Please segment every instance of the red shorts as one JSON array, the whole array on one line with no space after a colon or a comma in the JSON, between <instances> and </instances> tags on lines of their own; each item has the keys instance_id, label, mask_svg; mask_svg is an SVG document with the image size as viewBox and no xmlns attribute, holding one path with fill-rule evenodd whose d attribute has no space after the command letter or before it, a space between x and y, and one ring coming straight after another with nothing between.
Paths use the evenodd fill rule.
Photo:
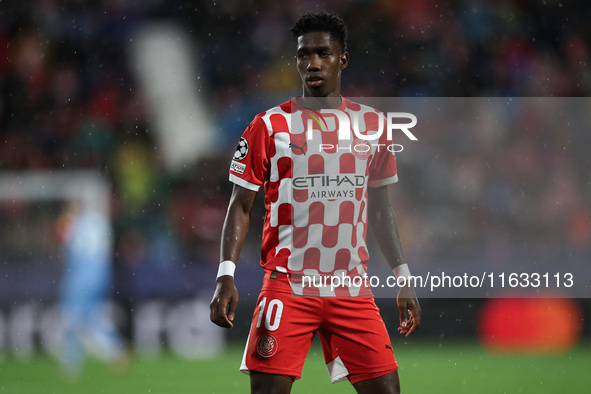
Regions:
<instances>
[{"instance_id":1,"label":"red shorts","mask_svg":"<svg viewBox=\"0 0 591 394\"><path fill-rule=\"evenodd\" d=\"M319 335L327 367L333 383L347 379L353 383L387 374L398 368L386 328L373 298L314 298L294 297L291 293L287 278L280 273L278 279L270 279L270 272L266 271L263 288L259 296L252 320L250 332L240 370L247 374L251 371L284 375L293 379L300 378L305 359L315 334Z\"/></svg>"}]
</instances>

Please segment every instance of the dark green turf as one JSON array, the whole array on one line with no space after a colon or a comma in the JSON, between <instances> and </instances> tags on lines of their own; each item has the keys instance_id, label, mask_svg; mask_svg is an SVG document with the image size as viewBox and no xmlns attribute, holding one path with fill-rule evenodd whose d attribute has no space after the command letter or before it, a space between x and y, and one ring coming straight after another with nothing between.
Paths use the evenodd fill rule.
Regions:
<instances>
[{"instance_id":1,"label":"dark green turf","mask_svg":"<svg viewBox=\"0 0 591 394\"><path fill-rule=\"evenodd\" d=\"M572 351L559 355L501 355L488 353L475 342L463 343L445 341L437 342L427 342L414 340L405 345L403 341L393 342L398 360L403 393L471 393L591 393L591 347L588 343L582 344ZM17 361L9 357L0 361L0 393L60 393L248 393L248 377L237 371L242 355L242 348L232 345L225 354L213 360L192 362L182 360L172 356L164 356L152 361L136 357L128 373L124 376L117 376L104 365L96 361L88 361L82 375L77 381L67 381L61 376L59 367L55 361L41 355L28 362ZM348 382L330 384L320 349L315 345L310 351L303 373L303 378L294 384L293 393L354 393Z\"/></svg>"}]
</instances>

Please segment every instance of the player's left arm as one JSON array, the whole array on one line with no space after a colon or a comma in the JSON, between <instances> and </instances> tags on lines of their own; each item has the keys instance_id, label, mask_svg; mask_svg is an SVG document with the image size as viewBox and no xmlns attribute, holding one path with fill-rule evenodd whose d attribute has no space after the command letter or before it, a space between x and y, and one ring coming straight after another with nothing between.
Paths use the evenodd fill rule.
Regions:
<instances>
[{"instance_id":1,"label":"player's left arm","mask_svg":"<svg viewBox=\"0 0 591 394\"><path fill-rule=\"evenodd\" d=\"M383 254L391 268L394 269L406 263L403 253L395 216L394 211L390 203L388 192L388 186L382 186L368 189L368 220L375 238ZM407 337L413 333L419 328L421 319L421 308L417 299L414 289L410 280L407 280L406 286L400 287L397 297L397 304L400 314L400 326L398 330L401 334Z\"/></svg>"}]
</instances>

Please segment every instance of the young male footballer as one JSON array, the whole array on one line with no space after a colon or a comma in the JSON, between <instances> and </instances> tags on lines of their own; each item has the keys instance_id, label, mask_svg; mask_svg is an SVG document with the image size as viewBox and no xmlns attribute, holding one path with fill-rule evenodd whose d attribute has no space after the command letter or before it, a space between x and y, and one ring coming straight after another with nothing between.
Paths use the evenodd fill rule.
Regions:
<instances>
[{"instance_id":1,"label":"young male footballer","mask_svg":"<svg viewBox=\"0 0 591 394\"><path fill-rule=\"evenodd\" d=\"M411 276L402 252L394 213L389 201L387 187L398 180L394 152L378 148L387 144L386 133L375 133L384 124L379 122L380 113L373 108L355 103L341 96L341 73L348 66L347 27L337 15L322 12L305 14L299 17L291 29L296 45L296 65L304 87L302 95L256 116L244 132L230 166L229 177L234 186L222 232L220 265L210 309L212 322L222 327L232 328L239 295L234 285L234 272L249 225L251 209L258 191L263 186L266 212L264 223L260 265L264 270L264 281L253 316L241 370L250 375L251 393L290 393L293 381L300 377L305 358L315 335L319 336L331 380L335 382L348 379L359 393L400 393L400 388L396 362L387 330L376 305L369 285L363 281L369 257L366 244L367 225L370 225L381 250L396 275ZM408 337L420 327L421 309L410 281L397 281L408 283L398 290L397 303L400 314L400 333ZM379 134L379 141L372 141L369 136Z\"/></svg>"}]
</instances>

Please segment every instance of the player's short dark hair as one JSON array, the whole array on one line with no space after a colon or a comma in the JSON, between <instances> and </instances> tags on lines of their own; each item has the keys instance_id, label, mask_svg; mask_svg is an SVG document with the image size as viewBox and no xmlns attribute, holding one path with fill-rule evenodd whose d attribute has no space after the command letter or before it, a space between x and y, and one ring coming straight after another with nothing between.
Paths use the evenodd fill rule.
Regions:
<instances>
[{"instance_id":1,"label":"player's short dark hair","mask_svg":"<svg viewBox=\"0 0 591 394\"><path fill-rule=\"evenodd\" d=\"M295 22L290 30L295 41L301 35L312 32L326 32L330 34L331 38L339 43L343 52L347 51L348 30L346 25L340 17L333 13L324 11L315 13L308 12L300 16Z\"/></svg>"}]
</instances>

